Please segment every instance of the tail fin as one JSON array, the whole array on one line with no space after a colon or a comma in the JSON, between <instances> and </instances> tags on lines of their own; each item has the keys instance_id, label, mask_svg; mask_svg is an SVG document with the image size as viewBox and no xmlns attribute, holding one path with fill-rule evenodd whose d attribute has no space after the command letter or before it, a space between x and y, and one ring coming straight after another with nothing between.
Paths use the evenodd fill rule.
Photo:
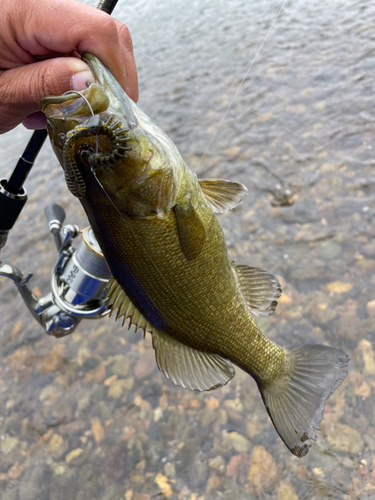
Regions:
<instances>
[{"instance_id":1,"label":"tail fin","mask_svg":"<svg viewBox=\"0 0 375 500\"><path fill-rule=\"evenodd\" d=\"M348 373L343 369L348 365L349 357L342 351L334 348L321 345L305 345L290 350L292 372L265 387L260 386L262 397L270 417L278 433L286 445L293 454L300 458L306 455L311 445L311 439L316 440L314 428L320 430L319 424L322 418L326 400L342 382Z\"/></svg>"}]
</instances>

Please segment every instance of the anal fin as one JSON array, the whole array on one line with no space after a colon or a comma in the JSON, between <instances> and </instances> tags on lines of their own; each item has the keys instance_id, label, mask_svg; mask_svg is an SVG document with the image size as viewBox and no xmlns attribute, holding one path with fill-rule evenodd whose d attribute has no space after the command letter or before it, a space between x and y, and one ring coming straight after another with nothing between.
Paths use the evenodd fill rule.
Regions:
<instances>
[{"instance_id":1,"label":"anal fin","mask_svg":"<svg viewBox=\"0 0 375 500\"><path fill-rule=\"evenodd\" d=\"M276 299L281 296L281 286L275 277L266 271L257 268L244 265L238 265L232 264L232 267L239 282L242 293L249 308L253 314L261 316L268 316L273 313L277 305Z\"/></svg>"},{"instance_id":2,"label":"anal fin","mask_svg":"<svg viewBox=\"0 0 375 500\"><path fill-rule=\"evenodd\" d=\"M122 327L124 324L126 319L130 319L129 327L134 324L136 330L139 328L146 332L153 333L153 326L146 320L133 303L121 286L113 276L107 286L107 292L105 298L108 299L107 307L111 307L110 317L117 308L116 320L123 316Z\"/></svg>"},{"instance_id":3,"label":"anal fin","mask_svg":"<svg viewBox=\"0 0 375 500\"><path fill-rule=\"evenodd\" d=\"M233 378L235 372L231 362L218 355L205 353L191 348L181 343L170 336L162 332L154 331L152 336L158 368L175 384L192 390L205 391L215 389L224 385Z\"/></svg>"},{"instance_id":4,"label":"anal fin","mask_svg":"<svg viewBox=\"0 0 375 500\"><path fill-rule=\"evenodd\" d=\"M229 211L236 207L242 200L248 192L246 187L242 184L235 182L222 179L218 179L206 179L198 180L203 193L210 204L215 213L224 213Z\"/></svg>"}]
</instances>

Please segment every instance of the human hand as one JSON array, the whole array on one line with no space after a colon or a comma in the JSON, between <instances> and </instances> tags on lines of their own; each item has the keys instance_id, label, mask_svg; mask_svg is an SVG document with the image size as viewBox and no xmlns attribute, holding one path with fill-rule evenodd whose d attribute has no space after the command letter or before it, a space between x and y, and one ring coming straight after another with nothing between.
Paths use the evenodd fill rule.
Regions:
<instances>
[{"instance_id":1,"label":"human hand","mask_svg":"<svg viewBox=\"0 0 375 500\"><path fill-rule=\"evenodd\" d=\"M134 101L138 101L138 90L137 73L133 54L131 37L127 27L107 14L87 5L71 0L13 0L1 2L0 17L0 133L5 133L22 122L27 128L36 129L45 128L45 117L39 110L38 103L41 98L54 95L60 95L69 90L82 90L86 88L86 82L95 80L88 67L78 56L84 52L89 52L97 56L113 74L127 93Z\"/></svg>"}]
</instances>

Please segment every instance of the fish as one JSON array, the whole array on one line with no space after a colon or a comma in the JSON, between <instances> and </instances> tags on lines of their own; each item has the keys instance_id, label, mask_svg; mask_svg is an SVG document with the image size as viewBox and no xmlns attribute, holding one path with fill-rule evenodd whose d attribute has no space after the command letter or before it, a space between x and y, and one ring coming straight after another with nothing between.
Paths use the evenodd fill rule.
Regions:
<instances>
[{"instance_id":1,"label":"fish","mask_svg":"<svg viewBox=\"0 0 375 500\"><path fill-rule=\"evenodd\" d=\"M254 320L255 316L268 316L274 312L281 292L280 284L272 274L257 267L237 264L230 258L217 214L227 212L237 206L247 193L246 187L239 183L223 179L198 179L185 163L173 142L126 94L110 72L94 55L86 53L81 57L89 66L96 80L81 92L72 91L60 96L47 96L40 101L40 107L47 117L47 128L53 149L64 171L67 186L72 194L80 200L112 274L107 291L108 307L120 318L151 334L157 366L173 383L190 390L207 391L223 386L234 377L234 364L247 372L256 382L272 423L287 447L297 457L304 457L316 438L326 401L346 377L349 358L341 349L323 345L281 346L268 339Z\"/></svg>"}]
</instances>

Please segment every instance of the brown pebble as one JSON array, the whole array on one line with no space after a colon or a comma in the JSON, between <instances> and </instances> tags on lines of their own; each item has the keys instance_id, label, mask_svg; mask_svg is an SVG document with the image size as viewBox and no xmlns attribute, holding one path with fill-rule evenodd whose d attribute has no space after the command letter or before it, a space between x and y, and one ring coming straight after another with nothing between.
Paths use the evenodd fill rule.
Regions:
<instances>
[{"instance_id":1,"label":"brown pebble","mask_svg":"<svg viewBox=\"0 0 375 500\"><path fill-rule=\"evenodd\" d=\"M105 431L98 417L93 417L91 420L91 426L95 441L98 443L105 437Z\"/></svg>"},{"instance_id":2,"label":"brown pebble","mask_svg":"<svg viewBox=\"0 0 375 500\"><path fill-rule=\"evenodd\" d=\"M375 299L373 300L368 302L366 306L366 310L370 317L374 317L375 319Z\"/></svg>"},{"instance_id":3,"label":"brown pebble","mask_svg":"<svg viewBox=\"0 0 375 500\"><path fill-rule=\"evenodd\" d=\"M270 487L275 479L277 474L277 469L276 462L267 450L262 446L259 445L254 447L249 470L248 474L248 478L257 494L261 494L265 488Z\"/></svg>"},{"instance_id":4,"label":"brown pebble","mask_svg":"<svg viewBox=\"0 0 375 500\"><path fill-rule=\"evenodd\" d=\"M322 428L327 440L331 445L333 449L347 452L355 454L360 452L364 449L364 444L359 431L345 424L342 424L336 421L336 415L327 415L326 418L322 422Z\"/></svg>"},{"instance_id":5,"label":"brown pebble","mask_svg":"<svg viewBox=\"0 0 375 500\"><path fill-rule=\"evenodd\" d=\"M98 384L102 383L105 378L106 373L106 369L104 363L102 363L98 365L93 372L93 381Z\"/></svg>"},{"instance_id":6,"label":"brown pebble","mask_svg":"<svg viewBox=\"0 0 375 500\"><path fill-rule=\"evenodd\" d=\"M73 460L81 455L83 451L83 449L79 448L77 448L69 452L65 458L66 463L68 464L72 462Z\"/></svg>"},{"instance_id":7,"label":"brown pebble","mask_svg":"<svg viewBox=\"0 0 375 500\"><path fill-rule=\"evenodd\" d=\"M104 381L104 385L106 386L110 386L117 380L118 376L117 375L113 375L109 377Z\"/></svg>"},{"instance_id":8,"label":"brown pebble","mask_svg":"<svg viewBox=\"0 0 375 500\"><path fill-rule=\"evenodd\" d=\"M207 400L206 401L206 408L214 410L218 408L220 403L219 402L215 397L211 397Z\"/></svg>"},{"instance_id":9,"label":"brown pebble","mask_svg":"<svg viewBox=\"0 0 375 500\"><path fill-rule=\"evenodd\" d=\"M62 362L62 356L65 350L65 344L56 344L48 354L44 357L43 361L43 365L39 372L44 373L49 373L56 370L60 366Z\"/></svg>"},{"instance_id":10,"label":"brown pebble","mask_svg":"<svg viewBox=\"0 0 375 500\"><path fill-rule=\"evenodd\" d=\"M8 476L12 479L17 479L22 473L25 469L25 464L21 464L21 466L17 461L8 471Z\"/></svg>"},{"instance_id":11,"label":"brown pebble","mask_svg":"<svg viewBox=\"0 0 375 500\"><path fill-rule=\"evenodd\" d=\"M342 294L346 293L351 290L353 286L351 283L347 283L339 281L335 281L327 284L326 285L327 290L332 293L338 294Z\"/></svg>"},{"instance_id":12,"label":"brown pebble","mask_svg":"<svg viewBox=\"0 0 375 500\"><path fill-rule=\"evenodd\" d=\"M375 374L375 370L374 351L371 342L370 343L367 339L363 339L359 342L358 347L358 349L362 351L363 360L364 364L364 373L366 374L373 375Z\"/></svg>"},{"instance_id":13,"label":"brown pebble","mask_svg":"<svg viewBox=\"0 0 375 500\"><path fill-rule=\"evenodd\" d=\"M232 478L234 482L239 482L240 484L244 484L246 480L249 467L249 459L250 461L249 455L243 453L238 455L232 456L228 464L226 471L226 475Z\"/></svg>"},{"instance_id":14,"label":"brown pebble","mask_svg":"<svg viewBox=\"0 0 375 500\"><path fill-rule=\"evenodd\" d=\"M206 491L207 493L220 487L221 485L221 481L220 477L217 475L218 474L212 473L207 482L206 487Z\"/></svg>"},{"instance_id":15,"label":"brown pebble","mask_svg":"<svg viewBox=\"0 0 375 500\"><path fill-rule=\"evenodd\" d=\"M23 325L23 322L20 318L15 324L13 328L11 334L11 338L13 342L15 340Z\"/></svg>"},{"instance_id":16,"label":"brown pebble","mask_svg":"<svg viewBox=\"0 0 375 500\"><path fill-rule=\"evenodd\" d=\"M163 496L164 497L168 498L173 495L173 491L167 477L160 473L158 473L155 478L155 482L158 486L160 489Z\"/></svg>"},{"instance_id":17,"label":"brown pebble","mask_svg":"<svg viewBox=\"0 0 375 500\"><path fill-rule=\"evenodd\" d=\"M299 498L296 493L293 487L290 483L281 480L277 488L277 496L278 500L299 500Z\"/></svg>"},{"instance_id":18,"label":"brown pebble","mask_svg":"<svg viewBox=\"0 0 375 500\"><path fill-rule=\"evenodd\" d=\"M145 352L140 355L140 358L136 365L134 369L134 373L138 380L143 380L147 378L154 371L156 367L154 351L150 351L146 350Z\"/></svg>"}]
</instances>

